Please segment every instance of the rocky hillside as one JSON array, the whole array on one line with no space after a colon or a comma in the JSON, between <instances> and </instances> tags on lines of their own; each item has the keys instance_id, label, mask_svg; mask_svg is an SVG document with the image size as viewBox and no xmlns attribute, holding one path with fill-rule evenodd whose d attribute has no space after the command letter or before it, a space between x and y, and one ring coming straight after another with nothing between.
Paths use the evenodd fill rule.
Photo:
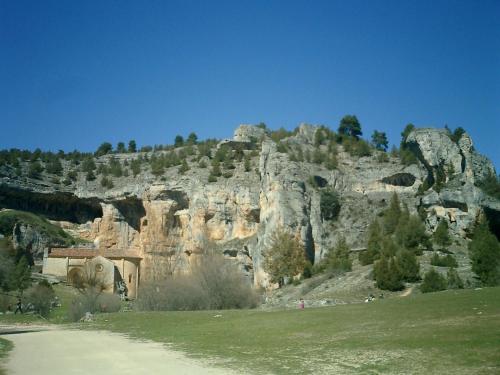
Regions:
<instances>
[{"instance_id":1,"label":"rocky hillside","mask_svg":"<svg viewBox=\"0 0 500 375\"><path fill-rule=\"evenodd\" d=\"M29 211L43 215L75 237L80 237L96 247L107 249L134 249L144 256L144 276L160 250L172 248L181 249L186 258L197 255L210 243L226 256L235 260L256 285L267 285L267 278L262 266L262 253L268 247L271 235L281 225L300 236L311 262L317 262L325 255L339 236L344 236L352 249L365 247L367 226L386 207L394 191L413 214L419 211L429 233L435 230L439 221L446 220L453 236L464 239L480 214L486 215L495 234L500 237L500 200L486 194L478 186L482 180L495 171L490 161L476 152L471 139L465 132L456 140L444 129L413 129L406 138L402 148L413 156L403 161L400 152L387 153L376 149L361 140L341 136L324 127L301 125L293 133L282 130L273 132L258 126L242 125L236 129L232 139L186 144L143 152L105 153L101 156L66 154L46 159L5 152L0 167L0 207ZM340 211L331 216L322 202L327 193L334 193L339 197ZM42 252L34 246L34 256L39 258Z\"/></svg>"}]
</instances>

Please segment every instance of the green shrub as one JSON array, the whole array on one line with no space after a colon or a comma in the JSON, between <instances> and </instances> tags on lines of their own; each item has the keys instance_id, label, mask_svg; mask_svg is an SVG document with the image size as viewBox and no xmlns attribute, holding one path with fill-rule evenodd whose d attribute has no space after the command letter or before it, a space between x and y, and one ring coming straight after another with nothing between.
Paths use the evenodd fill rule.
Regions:
<instances>
[{"instance_id":1,"label":"green shrub","mask_svg":"<svg viewBox=\"0 0 500 375\"><path fill-rule=\"evenodd\" d=\"M447 277L448 289L462 289L464 288L464 284L458 273L455 268L451 267L447 272Z\"/></svg>"},{"instance_id":2,"label":"green shrub","mask_svg":"<svg viewBox=\"0 0 500 375\"><path fill-rule=\"evenodd\" d=\"M76 181L78 176L77 172L75 170L71 170L67 172L67 179L71 180L72 181Z\"/></svg>"},{"instance_id":3,"label":"green shrub","mask_svg":"<svg viewBox=\"0 0 500 375\"><path fill-rule=\"evenodd\" d=\"M337 242L334 248L330 249L323 260L326 271L332 271L336 273L341 273L348 272L352 270L352 262L349 256L350 249L344 237L340 237Z\"/></svg>"},{"instance_id":4,"label":"green shrub","mask_svg":"<svg viewBox=\"0 0 500 375\"><path fill-rule=\"evenodd\" d=\"M96 169L96 165L93 158L89 157L87 158L85 158L81 166L81 170L84 172L92 172Z\"/></svg>"},{"instance_id":5,"label":"green shrub","mask_svg":"<svg viewBox=\"0 0 500 375\"><path fill-rule=\"evenodd\" d=\"M277 143L277 151L280 153L287 153L288 149L287 145L283 142L281 142L281 141Z\"/></svg>"},{"instance_id":6,"label":"green shrub","mask_svg":"<svg viewBox=\"0 0 500 375\"><path fill-rule=\"evenodd\" d=\"M445 267L458 267L458 264L456 260L452 255L448 254L445 256L439 256L436 252L432 257L430 262L432 266Z\"/></svg>"},{"instance_id":7,"label":"green shrub","mask_svg":"<svg viewBox=\"0 0 500 375\"><path fill-rule=\"evenodd\" d=\"M217 180L217 177L211 174L208 177L208 181L209 183L214 182L218 181Z\"/></svg>"},{"instance_id":8,"label":"green shrub","mask_svg":"<svg viewBox=\"0 0 500 375\"><path fill-rule=\"evenodd\" d=\"M379 152L377 156L377 161L380 163L385 163L389 162L389 158L386 152Z\"/></svg>"},{"instance_id":9,"label":"green shrub","mask_svg":"<svg viewBox=\"0 0 500 375\"><path fill-rule=\"evenodd\" d=\"M326 189L321 191L320 198L320 209L323 220L333 220L337 218L340 212L341 206L339 196L335 191L330 189Z\"/></svg>"},{"instance_id":10,"label":"green shrub","mask_svg":"<svg viewBox=\"0 0 500 375\"><path fill-rule=\"evenodd\" d=\"M409 282L415 282L420 280L420 266L416 257L415 253L408 250L402 250L397 253L396 260L397 266L400 272L402 280Z\"/></svg>"},{"instance_id":11,"label":"green shrub","mask_svg":"<svg viewBox=\"0 0 500 375\"><path fill-rule=\"evenodd\" d=\"M315 148L312 155L312 162L316 164L320 164L324 162L326 160L326 156L324 153L323 154L319 148Z\"/></svg>"},{"instance_id":12,"label":"green shrub","mask_svg":"<svg viewBox=\"0 0 500 375\"><path fill-rule=\"evenodd\" d=\"M89 181L94 181L96 178L95 173L94 175L93 171L90 171L86 173L86 180Z\"/></svg>"},{"instance_id":13,"label":"green shrub","mask_svg":"<svg viewBox=\"0 0 500 375\"><path fill-rule=\"evenodd\" d=\"M119 160L115 159L116 158L111 158L109 161L109 171L111 175L117 178L121 177L123 175L123 171L120 163Z\"/></svg>"},{"instance_id":14,"label":"green shrub","mask_svg":"<svg viewBox=\"0 0 500 375\"><path fill-rule=\"evenodd\" d=\"M389 235L394 233L399 222L402 213L400 205L399 196L395 193L393 193L390 203L389 207L383 212L383 218L382 222L383 224L384 232Z\"/></svg>"},{"instance_id":15,"label":"green shrub","mask_svg":"<svg viewBox=\"0 0 500 375\"><path fill-rule=\"evenodd\" d=\"M425 275L422 283L420 287L422 293L436 292L439 291L446 290L447 286L447 280L438 272L432 268Z\"/></svg>"},{"instance_id":16,"label":"green shrub","mask_svg":"<svg viewBox=\"0 0 500 375\"><path fill-rule=\"evenodd\" d=\"M398 291L404 289L403 278L400 270L397 264L395 257L388 257L384 255L374 263L374 278L376 282L377 287L383 290Z\"/></svg>"},{"instance_id":17,"label":"green shrub","mask_svg":"<svg viewBox=\"0 0 500 375\"><path fill-rule=\"evenodd\" d=\"M333 170L337 168L338 167L338 163L337 158L335 154L330 154L326 159L325 163L325 167L329 170Z\"/></svg>"},{"instance_id":18,"label":"green shrub","mask_svg":"<svg viewBox=\"0 0 500 375\"><path fill-rule=\"evenodd\" d=\"M472 271L476 274L483 285L490 286L500 285L500 244L496 237L489 231L488 223L484 220L477 225L474 230L472 236L472 240L468 245L472 266Z\"/></svg>"},{"instance_id":19,"label":"green shrub","mask_svg":"<svg viewBox=\"0 0 500 375\"><path fill-rule=\"evenodd\" d=\"M375 260L379 258L382 251L383 235L381 227L377 219L370 224L368 232L367 250L360 252L358 258L361 264L364 265L373 264Z\"/></svg>"},{"instance_id":20,"label":"green shrub","mask_svg":"<svg viewBox=\"0 0 500 375\"><path fill-rule=\"evenodd\" d=\"M58 175L62 175L63 169L61 162L58 157L55 157L47 163L46 168L47 173Z\"/></svg>"},{"instance_id":21,"label":"green shrub","mask_svg":"<svg viewBox=\"0 0 500 375\"><path fill-rule=\"evenodd\" d=\"M188 164L186 160L184 159L183 159L181 164L178 170L179 174L184 174L186 172L190 169Z\"/></svg>"},{"instance_id":22,"label":"green shrub","mask_svg":"<svg viewBox=\"0 0 500 375\"><path fill-rule=\"evenodd\" d=\"M104 176L102 178L100 183L102 187L110 189L114 187L112 180Z\"/></svg>"},{"instance_id":23,"label":"green shrub","mask_svg":"<svg viewBox=\"0 0 500 375\"><path fill-rule=\"evenodd\" d=\"M41 174L44 170L43 166L37 161L30 163L28 170L28 177L33 178L40 178Z\"/></svg>"},{"instance_id":24,"label":"green shrub","mask_svg":"<svg viewBox=\"0 0 500 375\"><path fill-rule=\"evenodd\" d=\"M249 156L247 156L249 155L245 156L244 161L244 168L245 172L250 172L251 170L251 160Z\"/></svg>"},{"instance_id":25,"label":"green shrub","mask_svg":"<svg viewBox=\"0 0 500 375\"><path fill-rule=\"evenodd\" d=\"M137 159L133 159L130 163L130 167L134 177L136 177L141 171L141 161L138 157Z\"/></svg>"},{"instance_id":26,"label":"green shrub","mask_svg":"<svg viewBox=\"0 0 500 375\"><path fill-rule=\"evenodd\" d=\"M495 198L500 199L500 177L495 175L494 173L490 172L489 174L478 183L478 188L479 187L487 194Z\"/></svg>"},{"instance_id":27,"label":"green shrub","mask_svg":"<svg viewBox=\"0 0 500 375\"><path fill-rule=\"evenodd\" d=\"M448 222L445 220L441 220L438 225L433 235L432 234L432 239L436 245L443 247L446 247L451 245L451 239L449 234L448 233Z\"/></svg>"},{"instance_id":28,"label":"green shrub","mask_svg":"<svg viewBox=\"0 0 500 375\"><path fill-rule=\"evenodd\" d=\"M45 318L49 316L51 309L52 303L55 297L54 289L46 282L41 282L28 290L26 301L33 305L35 313L40 315Z\"/></svg>"}]
</instances>

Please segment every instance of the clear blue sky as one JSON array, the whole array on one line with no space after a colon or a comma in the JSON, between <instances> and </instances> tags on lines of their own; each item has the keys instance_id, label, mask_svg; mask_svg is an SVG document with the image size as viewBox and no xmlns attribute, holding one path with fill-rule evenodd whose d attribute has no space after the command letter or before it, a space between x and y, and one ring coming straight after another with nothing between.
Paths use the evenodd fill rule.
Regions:
<instances>
[{"instance_id":1,"label":"clear blue sky","mask_svg":"<svg viewBox=\"0 0 500 375\"><path fill-rule=\"evenodd\" d=\"M402 1L134 1L38 1L0 0L0 148L32 148L94 151L102 141L119 142L135 139L138 145L172 143L175 135L195 131L200 138L230 136L237 124L265 122L270 127L292 129L301 122L328 125L336 129L343 114L356 114L363 126L364 136L369 137L374 129L387 132L392 143L399 143L401 130L409 121L418 126L462 126L471 134L478 149L493 160L498 170L500 165L500 1Z\"/></svg>"}]
</instances>

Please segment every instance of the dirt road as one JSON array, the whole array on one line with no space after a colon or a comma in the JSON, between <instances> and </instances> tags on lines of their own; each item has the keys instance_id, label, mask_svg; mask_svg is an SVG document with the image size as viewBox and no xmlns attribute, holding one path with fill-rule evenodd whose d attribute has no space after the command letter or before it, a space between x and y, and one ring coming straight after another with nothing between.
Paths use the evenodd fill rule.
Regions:
<instances>
[{"instance_id":1,"label":"dirt road","mask_svg":"<svg viewBox=\"0 0 500 375\"><path fill-rule=\"evenodd\" d=\"M160 344L149 342L139 342L128 339L121 335L107 332L85 331L57 329L50 329L37 332L28 332L1 336L14 343L14 348L10 353L5 365L8 375L43 374L58 375L77 374L108 375L117 374L121 375L156 374L189 374L234 375L235 373L225 369L214 368L185 356L181 353L167 349Z\"/></svg>"}]
</instances>

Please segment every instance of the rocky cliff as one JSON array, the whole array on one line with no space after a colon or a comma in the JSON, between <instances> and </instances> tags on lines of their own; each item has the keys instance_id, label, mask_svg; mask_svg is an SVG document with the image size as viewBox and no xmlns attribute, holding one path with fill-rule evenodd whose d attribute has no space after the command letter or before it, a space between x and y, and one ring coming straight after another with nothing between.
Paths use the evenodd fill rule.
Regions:
<instances>
[{"instance_id":1,"label":"rocky cliff","mask_svg":"<svg viewBox=\"0 0 500 375\"><path fill-rule=\"evenodd\" d=\"M203 156L199 149L186 154L188 170L180 172L178 166L170 166L160 173L153 174L148 162L143 162L140 172L134 177L131 172L119 177L107 176L113 183L104 187L100 180L88 180L83 172L78 172L74 181L66 185L57 182L46 172L35 178L25 177L28 162L21 166L21 174L8 165L0 167L0 206L27 210L45 215L74 235L90 241L97 247L105 249L135 249L144 257L144 277L152 267L161 251L180 251L187 262L210 244L227 257L238 262L245 273L258 285L266 285L267 279L262 267L262 254L268 245L272 234L281 225L300 237L312 262L320 260L339 236L344 236L353 248L364 246L367 226L386 205L394 191L412 212L425 210L427 229L432 233L439 220L447 220L454 235L464 237L481 212L487 214L498 232L500 213L500 202L484 194L476 185L487 173L495 173L491 162L474 150L471 139L466 133L455 143L446 132L435 129L416 129L408 135L406 142L419 161L411 165L403 165L398 157L372 149L369 156L352 156L341 142L318 142L317 133L326 131L321 127L302 125L294 132L278 139L261 127L243 125L236 129L233 139L224 140L211 149L210 156ZM118 161L126 170L136 158L148 161L173 151L105 155L94 159L98 166ZM341 209L336 220L324 220L321 211L321 192L327 189L335 190L340 195ZM228 149L233 160L221 177L209 179L210 169L205 167L221 147ZM336 167L306 157L318 152L336 157ZM63 161L64 174L75 167L68 161ZM295 151L304 154L304 158L293 157Z\"/></svg>"}]
</instances>

